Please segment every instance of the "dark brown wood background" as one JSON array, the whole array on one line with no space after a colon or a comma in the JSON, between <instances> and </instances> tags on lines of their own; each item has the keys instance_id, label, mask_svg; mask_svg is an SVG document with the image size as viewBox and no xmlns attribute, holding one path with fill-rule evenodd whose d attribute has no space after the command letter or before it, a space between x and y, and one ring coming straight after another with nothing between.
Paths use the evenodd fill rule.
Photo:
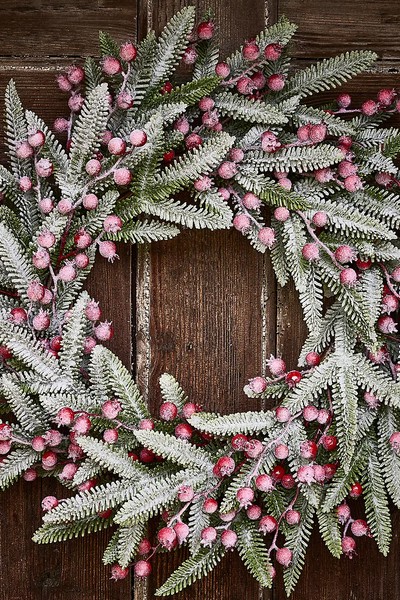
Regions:
<instances>
[{"instance_id":1,"label":"dark brown wood background","mask_svg":"<svg viewBox=\"0 0 400 600\"><path fill-rule=\"evenodd\" d=\"M241 388L248 378L261 372L268 354L278 352L294 367L305 330L293 288L281 290L275 284L269 259L254 252L237 232L210 233L186 231L175 240L136 249L121 248L118 265L98 264L90 281L90 292L100 300L105 314L115 322L116 336L112 347L137 374L142 390L155 410L159 405L158 376L167 370L179 379L194 401L221 412L256 408L256 403L245 398ZM173 14L188 2L180 0L3 0L0 5L0 93L11 77L15 79L25 106L37 111L49 124L65 111L65 99L55 88L55 72L74 60L97 52L97 33L100 28L113 34L119 41L141 39L149 27L159 30ZM29 483L21 482L0 497L0 600L151 600L156 587L177 563L176 555L159 560L149 586L110 582L100 559L109 534L97 534L61 545L37 546L31 542L32 533L40 523L40 498L49 493L62 493L52 481ZM398 87L400 62L400 0L278 0L196 0L199 14L207 8L214 9L226 53L232 50L245 38L252 36L283 13L300 25L293 49L298 65L350 49L368 48L380 54L377 68L346 86L360 100L375 94L380 87ZM397 516L391 556L383 560L370 540L359 544L359 556L352 561L332 559L315 534L306 567L292 600L394 600L400 598L400 579L398 566L400 522ZM261 592L233 554L207 579L178 596L176 600L281 600L285 599L279 572L275 590Z\"/></svg>"}]
</instances>

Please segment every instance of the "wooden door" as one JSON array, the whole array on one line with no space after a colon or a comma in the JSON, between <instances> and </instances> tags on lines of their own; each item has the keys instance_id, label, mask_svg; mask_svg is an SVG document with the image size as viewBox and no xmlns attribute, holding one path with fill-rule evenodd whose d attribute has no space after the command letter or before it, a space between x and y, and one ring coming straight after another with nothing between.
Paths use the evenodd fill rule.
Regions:
<instances>
[{"instance_id":1,"label":"wooden door","mask_svg":"<svg viewBox=\"0 0 400 600\"><path fill-rule=\"evenodd\" d=\"M90 292L101 302L105 315L114 322L116 333L112 348L137 375L138 381L153 410L160 402L157 379L165 370L177 377L194 401L221 412L257 409L257 402L246 398L241 390L248 378L261 373L269 353L283 354L289 366L294 368L305 331L294 288L281 290L276 286L269 259L256 253L237 231L217 232L185 231L175 240L137 248L119 248L120 259L117 265L98 264L89 282ZM55 72L80 57L97 53L97 30L107 30L119 40L142 38L149 27L159 30L176 10L195 1L171 0L8 0L0 4L0 93L12 76L25 104L43 116L48 123L64 112L64 99L55 86ZM155 588L179 561L179 555L161 556L148 586L110 582L100 559L109 534L101 533L60 545L37 547L30 538L40 522L40 500L44 495L58 492L52 480L32 483L20 482L0 497L0 600L152 600ZM299 31L292 49L298 64L358 47L377 51L380 59L375 69L346 87L360 99L375 95L380 87L395 87L399 85L400 49L397 32L400 22L400 3L392 0L344 0L340 3L322 0L196 0L199 17L208 8L213 9L226 53L283 14L298 23ZM378 555L375 545L367 540L360 544L359 556L352 561L332 559L315 533L309 553L306 568L292 600L396 600L400 595L400 578L397 567L400 545L395 534L391 554L386 560ZM283 600L285 595L278 575L276 589L262 592L247 574L234 553L206 579L176 597L180 600Z\"/></svg>"}]
</instances>

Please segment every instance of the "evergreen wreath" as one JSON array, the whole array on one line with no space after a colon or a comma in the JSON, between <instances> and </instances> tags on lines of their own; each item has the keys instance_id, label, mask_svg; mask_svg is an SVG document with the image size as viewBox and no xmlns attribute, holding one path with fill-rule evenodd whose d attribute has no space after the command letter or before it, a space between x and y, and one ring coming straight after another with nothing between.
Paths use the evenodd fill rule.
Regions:
<instances>
[{"instance_id":1,"label":"evergreen wreath","mask_svg":"<svg viewBox=\"0 0 400 600\"><path fill-rule=\"evenodd\" d=\"M314 522L333 557L354 556L357 536L372 536L383 554L388 554L391 535L390 500L400 509L400 430L399 339L396 328L400 283L400 252L396 231L400 224L399 172L394 160L400 149L400 131L382 124L400 108L395 90L381 89L376 99L354 108L347 92L325 107L314 108L304 99L338 85L369 67L376 57L372 52L349 52L292 73L286 48L297 27L283 18L221 63L210 17L195 27L194 8L185 8L172 19L158 38L151 32L138 47L128 42L119 47L107 34L100 33L101 62L88 57L83 68L75 64L57 78L60 89L68 93L69 119L57 118L52 131L33 111L24 111L12 81L6 91L6 130L10 167L0 166L0 189L5 201L0 207L0 341L1 367L0 484L4 489L21 475L27 481L52 474L72 492L67 499L43 498L44 522L33 538L38 543L55 542L111 526L116 529L103 557L115 580L127 577L131 564L137 577L149 576L153 554L187 544L190 556L155 593L170 596L209 572L230 549L236 548L249 571L262 586L271 587L275 572L273 560L282 565L286 590L289 595L299 579ZM293 277L309 331L296 371L287 371L283 358L270 356L270 377L254 377L244 389L250 397L276 399L276 409L223 415L208 413L190 401L173 376L165 374L159 379L163 401L158 415L151 415L134 381L119 359L101 343L112 338L112 324L102 320L100 307L82 288L97 253L112 262L116 257L116 242L156 241L178 235L179 226L216 229L231 227L231 222L260 253L269 249L280 286ZM169 82L180 60L192 67L181 85ZM364 503L365 519L353 519L347 500L350 496ZM148 538L148 521L161 514L157 531ZM177 194L186 189L193 199L183 202Z\"/></svg>"}]
</instances>

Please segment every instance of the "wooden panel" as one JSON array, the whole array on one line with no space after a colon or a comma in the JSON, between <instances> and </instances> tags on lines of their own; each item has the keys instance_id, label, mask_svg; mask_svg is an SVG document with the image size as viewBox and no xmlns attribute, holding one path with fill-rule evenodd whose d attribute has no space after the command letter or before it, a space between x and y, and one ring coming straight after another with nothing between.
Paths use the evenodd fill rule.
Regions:
<instances>
[{"instance_id":1,"label":"wooden panel","mask_svg":"<svg viewBox=\"0 0 400 600\"><path fill-rule=\"evenodd\" d=\"M136 34L136 2L126 0L115 2L102 2L103 8L98 9L96 3L79 0L58 2L52 1L44 1L41 5L37 2L25 0L10 7L8 2L1 3L0 10L0 52L2 56L33 56L37 57L52 56L78 56L90 54L98 54L98 30L104 30L122 41Z\"/></svg>"},{"instance_id":2,"label":"wooden panel","mask_svg":"<svg viewBox=\"0 0 400 600\"><path fill-rule=\"evenodd\" d=\"M279 0L279 13L286 16L297 23L299 27L294 48L296 55L303 58L310 57L322 57L331 56L336 53L356 49L368 49L376 51L382 59L400 59L400 48L398 42L398 33L400 21L399 3L390 0L343 0L339 3L317 0Z\"/></svg>"}]
</instances>

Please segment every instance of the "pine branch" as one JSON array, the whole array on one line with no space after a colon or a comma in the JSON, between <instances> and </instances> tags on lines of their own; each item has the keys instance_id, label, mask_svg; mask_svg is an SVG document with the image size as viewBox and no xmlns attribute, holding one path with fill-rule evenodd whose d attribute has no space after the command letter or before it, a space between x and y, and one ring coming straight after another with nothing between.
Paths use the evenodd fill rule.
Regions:
<instances>
[{"instance_id":1,"label":"pine branch","mask_svg":"<svg viewBox=\"0 0 400 600\"><path fill-rule=\"evenodd\" d=\"M271 412L256 411L258 412L247 411L242 413L235 413L222 416L218 414L202 412L203 413L196 413L188 420L191 425L197 429L215 435L227 436L242 433L246 434L266 431L276 424L276 422Z\"/></svg>"},{"instance_id":2,"label":"pine branch","mask_svg":"<svg viewBox=\"0 0 400 600\"><path fill-rule=\"evenodd\" d=\"M272 566L264 540L255 525L251 522L242 522L237 523L236 529L238 536L238 551L241 558L250 573L259 583L263 587L272 588Z\"/></svg>"},{"instance_id":3,"label":"pine branch","mask_svg":"<svg viewBox=\"0 0 400 600\"><path fill-rule=\"evenodd\" d=\"M213 463L201 448L197 448L192 444L184 440L178 439L174 436L157 431L147 430L137 430L133 432L135 437L143 446L152 450L157 455L162 456L168 460L188 468L197 468L202 470L206 473L212 471Z\"/></svg>"},{"instance_id":4,"label":"pine branch","mask_svg":"<svg viewBox=\"0 0 400 600\"><path fill-rule=\"evenodd\" d=\"M260 100L251 100L229 92L224 92L215 95L215 104L221 114L225 116L229 116L235 119L239 119L253 123L259 123L265 125L281 125L287 123L288 119L276 106L264 102Z\"/></svg>"}]
</instances>

